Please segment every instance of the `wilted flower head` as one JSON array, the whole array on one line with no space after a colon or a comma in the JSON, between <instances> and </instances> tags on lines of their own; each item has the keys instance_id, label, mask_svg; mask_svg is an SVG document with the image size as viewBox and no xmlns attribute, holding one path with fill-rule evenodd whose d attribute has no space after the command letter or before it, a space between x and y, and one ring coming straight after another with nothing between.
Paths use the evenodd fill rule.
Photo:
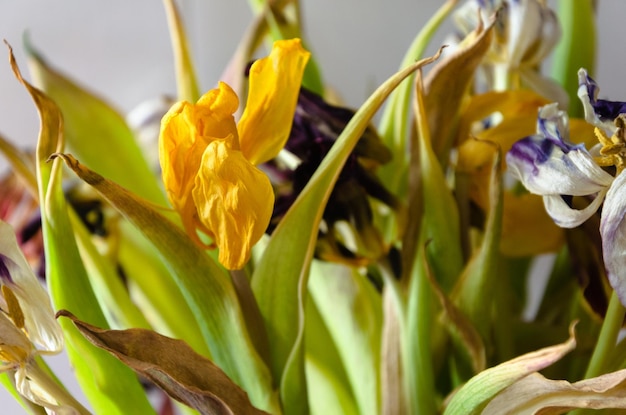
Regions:
<instances>
[{"instance_id":1,"label":"wilted flower head","mask_svg":"<svg viewBox=\"0 0 626 415\"><path fill-rule=\"evenodd\" d=\"M15 381L17 389L24 397L40 405L47 407L56 407L56 402L32 379L31 372L33 370L34 358L37 354L52 354L59 353L63 346L63 337L61 329L55 318L49 297L34 274L19 248L12 227L4 221L0 221L0 285L2 294L0 298L0 371L15 370Z\"/></svg>"},{"instance_id":2,"label":"wilted flower head","mask_svg":"<svg viewBox=\"0 0 626 415\"><path fill-rule=\"evenodd\" d=\"M585 108L586 119L596 126L596 135L600 143L588 151L583 144L575 145L569 141L568 116L553 103L540 109L536 135L527 137L515 144L507 156L508 166L529 191L543 196L546 209L557 225L568 228L579 226L588 219L602 206L600 230L604 263L611 285L625 305L626 303L626 258L623 254L626 241L626 225L623 218L626 213L626 188L624 184L626 177L623 173L626 159L626 140L623 117L624 103L597 100L598 86L582 69L579 73L579 95ZM572 208L571 199L576 196L584 196L592 201L582 209ZM605 168L615 171L615 175L610 174Z\"/></svg>"},{"instance_id":3,"label":"wilted flower head","mask_svg":"<svg viewBox=\"0 0 626 415\"><path fill-rule=\"evenodd\" d=\"M381 237L373 224L373 215L370 197L392 208L399 208L399 202L384 186L375 175L375 169L390 160L391 154L372 127L366 129L347 161L331 194L323 216L323 224L318 238L317 255L324 259L362 265L385 254L386 250ZM302 87L299 96L293 124L284 152L267 166L274 183L277 196L269 232L273 230L308 182L319 165L354 114L353 110L329 104L316 94Z\"/></svg>"},{"instance_id":4,"label":"wilted flower head","mask_svg":"<svg viewBox=\"0 0 626 415\"><path fill-rule=\"evenodd\" d=\"M550 54L560 39L561 31L556 14L541 0L469 0L455 13L455 21L463 37L469 33L479 24L478 19L486 22L492 15L496 14L495 35L491 50L483 67L488 84L495 90L517 88L522 85L552 100L558 101L561 105L566 106L568 102L567 95L556 83L540 74L538 69L543 60Z\"/></svg>"},{"instance_id":5,"label":"wilted flower head","mask_svg":"<svg viewBox=\"0 0 626 415\"><path fill-rule=\"evenodd\" d=\"M264 233L270 220L274 198L269 178L255 166L272 158L282 149L289 135L298 92L309 53L302 48L299 39L276 42L269 57L258 60L251 68L249 94L246 107L240 121L236 123L233 114L238 110L239 100L234 91L225 82L202 96L197 103L181 102L174 105L162 120L159 147L163 179L170 201L181 216L185 229L199 243L203 244L197 230L207 235L219 249L219 260L228 269L241 269L249 259L251 249Z\"/></svg>"}]
</instances>

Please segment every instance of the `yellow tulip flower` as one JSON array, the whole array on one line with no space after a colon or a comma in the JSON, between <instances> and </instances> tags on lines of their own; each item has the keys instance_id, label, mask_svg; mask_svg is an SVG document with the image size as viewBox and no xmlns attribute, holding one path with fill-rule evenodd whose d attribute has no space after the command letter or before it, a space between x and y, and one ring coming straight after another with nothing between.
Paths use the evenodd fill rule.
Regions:
<instances>
[{"instance_id":1,"label":"yellow tulip flower","mask_svg":"<svg viewBox=\"0 0 626 415\"><path fill-rule=\"evenodd\" d=\"M195 104L183 101L174 105L162 119L159 143L159 154L164 184L171 203L181 216L185 229L197 242L202 244L198 231L210 237L219 251L219 260L227 269L241 269L249 259L252 246L261 238L270 220L274 202L274 195L269 178L255 166L274 158L283 147L289 135L303 74L309 55L302 47L299 39L276 41L269 56L256 61L251 67L248 100L241 120L237 124L233 114L238 110L239 100L234 91L225 82L203 95Z\"/></svg>"}]
</instances>

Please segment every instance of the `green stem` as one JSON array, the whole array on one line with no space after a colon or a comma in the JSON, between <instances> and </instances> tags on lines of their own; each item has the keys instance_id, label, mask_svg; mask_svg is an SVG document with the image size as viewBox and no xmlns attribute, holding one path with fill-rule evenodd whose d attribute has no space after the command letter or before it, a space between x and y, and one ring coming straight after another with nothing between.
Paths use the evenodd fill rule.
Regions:
<instances>
[{"instance_id":1,"label":"green stem","mask_svg":"<svg viewBox=\"0 0 626 415\"><path fill-rule=\"evenodd\" d=\"M613 291L609 304L604 321L602 325L598 340L585 375L586 379L598 376L604 373L607 368L607 364L617 343L618 336L626 314L626 310L620 301L616 293Z\"/></svg>"},{"instance_id":2,"label":"green stem","mask_svg":"<svg viewBox=\"0 0 626 415\"><path fill-rule=\"evenodd\" d=\"M87 409L79 402L65 389L52 378L34 361L31 361L26 364L26 374L31 381L37 385L57 401L59 405L71 407L80 415L91 415L91 412Z\"/></svg>"}]
</instances>

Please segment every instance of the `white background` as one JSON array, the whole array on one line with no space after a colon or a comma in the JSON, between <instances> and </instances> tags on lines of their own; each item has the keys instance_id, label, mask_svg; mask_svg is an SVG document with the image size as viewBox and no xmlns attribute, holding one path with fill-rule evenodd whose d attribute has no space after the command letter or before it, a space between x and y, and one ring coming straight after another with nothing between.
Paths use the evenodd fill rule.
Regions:
<instances>
[{"instance_id":1,"label":"white background","mask_svg":"<svg viewBox=\"0 0 626 415\"><path fill-rule=\"evenodd\" d=\"M162 2L155 0L110 0L106 1L72 0L0 0L0 36L12 45L23 73L28 74L22 43L23 33L28 32L32 43L53 65L99 94L125 114L144 100L175 92L171 50ZM325 81L334 87L349 106L358 106L378 84L395 71L412 39L442 1L434 0L301 0L308 43L322 69ZM208 89L214 86L251 19L251 14L246 0L183 0L182 5L202 88ZM613 0L598 1L598 25L599 35L598 62L595 78L601 84L601 97L626 101L624 41L626 37L626 2ZM7 61L0 60L0 134L23 146L33 146L37 136L38 124L35 109L24 90L13 77ZM22 413L4 391L0 391L0 413L13 415ZM429 51L434 51L452 26L446 25Z\"/></svg>"}]
</instances>

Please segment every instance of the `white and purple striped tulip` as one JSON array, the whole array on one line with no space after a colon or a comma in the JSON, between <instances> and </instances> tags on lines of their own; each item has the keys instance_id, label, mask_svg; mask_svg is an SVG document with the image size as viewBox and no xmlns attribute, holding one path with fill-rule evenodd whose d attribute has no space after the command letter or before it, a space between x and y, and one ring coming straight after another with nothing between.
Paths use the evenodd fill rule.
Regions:
<instances>
[{"instance_id":1,"label":"white and purple striped tulip","mask_svg":"<svg viewBox=\"0 0 626 415\"><path fill-rule=\"evenodd\" d=\"M574 145L569 141L568 120L566 113L559 110L557 104L550 104L540 108L537 125L537 134L523 139L514 144L506 157L508 169L532 193L543 196L545 208L557 225L568 228L576 227L585 221L598 210L614 178L598 166L591 155L583 145ZM589 206L581 210L571 208L561 196L596 196Z\"/></svg>"},{"instance_id":2,"label":"white and purple striped tulip","mask_svg":"<svg viewBox=\"0 0 626 415\"><path fill-rule=\"evenodd\" d=\"M545 208L557 225L567 228L575 227L583 223L602 206L600 226L604 264L611 285L619 297L622 304L626 305L626 208L626 176L623 172L614 177L602 169L583 145L574 145L569 142L566 114L558 109L555 103L540 108L537 126L537 134L523 139L514 144L506 157L508 168L530 192L543 196ZM613 119L626 112L626 104L597 99L598 86L582 69L579 74L580 83L579 95L584 105L587 120L594 125L615 130ZM594 198L588 206L580 210L571 208L566 202L563 196L590 196Z\"/></svg>"}]
</instances>

